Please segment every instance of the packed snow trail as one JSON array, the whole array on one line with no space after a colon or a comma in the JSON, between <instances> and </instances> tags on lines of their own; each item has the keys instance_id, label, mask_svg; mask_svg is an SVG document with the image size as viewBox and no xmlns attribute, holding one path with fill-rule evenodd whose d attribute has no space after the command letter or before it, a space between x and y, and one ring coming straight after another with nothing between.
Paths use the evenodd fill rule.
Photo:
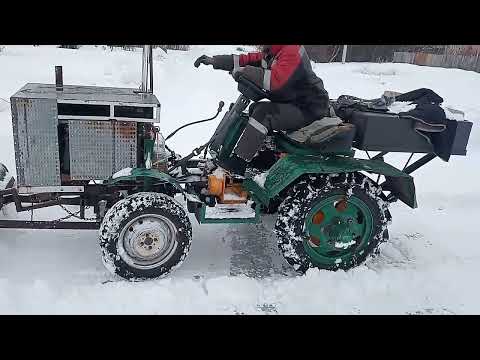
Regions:
<instances>
[{"instance_id":1,"label":"packed snow trail","mask_svg":"<svg viewBox=\"0 0 480 360\"><path fill-rule=\"evenodd\" d=\"M305 276L298 277L281 257L272 233L275 216L267 216L259 225L198 225L192 216L193 238L191 251L183 265L166 279L139 283L130 283L111 276L101 262L97 233L93 231L41 230L0 230L0 313L5 314L411 314L480 314L480 288L477 277L480 258L479 230L475 226L480 216L479 172L476 165L480 162L480 136L476 126L480 117L480 74L456 69L431 68L405 64L353 64L315 64L314 69L323 80L332 99L344 94L367 98L378 98L385 90L408 91L423 87L431 88L445 99L444 105L464 111L465 118L474 122L467 157L452 157L448 164L437 159L414 173L419 209L413 210L400 203L391 205L393 224L389 227L390 241L381 245L381 255L348 272L309 271ZM75 50L44 46L6 46L0 57L0 98L7 99L27 82L54 83L54 65L63 65L64 83L69 84L130 87L139 87L142 53L88 46ZM238 97L236 85L228 74L206 67L194 68L193 63L198 56L239 52L236 46L196 46L187 52L154 50L154 91L161 103L161 130L166 135L185 123L213 116L221 99L228 105ZM221 119L222 113L217 120L183 129L167 145L183 156L209 139ZM0 140L1 160L14 176L15 170L10 105L0 99ZM66 214L59 207L35 211L34 220L59 218ZM17 214L7 207L1 217L30 219L30 214ZM398 168L407 160L408 153L388 156Z\"/></svg>"}]
</instances>

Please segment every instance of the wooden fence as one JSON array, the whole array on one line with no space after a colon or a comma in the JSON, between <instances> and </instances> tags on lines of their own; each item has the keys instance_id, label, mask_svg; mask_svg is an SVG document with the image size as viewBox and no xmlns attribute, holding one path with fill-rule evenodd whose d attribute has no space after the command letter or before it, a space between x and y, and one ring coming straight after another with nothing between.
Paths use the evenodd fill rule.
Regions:
<instances>
[{"instance_id":1,"label":"wooden fence","mask_svg":"<svg viewBox=\"0 0 480 360\"><path fill-rule=\"evenodd\" d=\"M410 52L394 52L393 62L406 63L436 67L451 68L455 68L480 72L480 65L479 54L475 55L447 54L432 54L417 52L418 53Z\"/></svg>"}]
</instances>

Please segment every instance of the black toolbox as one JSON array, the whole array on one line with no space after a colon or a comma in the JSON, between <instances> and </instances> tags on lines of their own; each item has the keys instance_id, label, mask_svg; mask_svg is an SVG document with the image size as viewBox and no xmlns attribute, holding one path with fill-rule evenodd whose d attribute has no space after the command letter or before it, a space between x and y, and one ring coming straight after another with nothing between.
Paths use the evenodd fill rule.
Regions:
<instances>
[{"instance_id":1,"label":"black toolbox","mask_svg":"<svg viewBox=\"0 0 480 360\"><path fill-rule=\"evenodd\" d=\"M349 114L348 119L343 119L356 126L356 135L352 146L360 150L391 152L426 153L434 153L447 162L450 155L466 155L466 150L473 122L465 121L448 120L445 131L422 135L415 130L415 123L419 120L409 117L404 117L393 113L379 112L354 111Z\"/></svg>"}]
</instances>

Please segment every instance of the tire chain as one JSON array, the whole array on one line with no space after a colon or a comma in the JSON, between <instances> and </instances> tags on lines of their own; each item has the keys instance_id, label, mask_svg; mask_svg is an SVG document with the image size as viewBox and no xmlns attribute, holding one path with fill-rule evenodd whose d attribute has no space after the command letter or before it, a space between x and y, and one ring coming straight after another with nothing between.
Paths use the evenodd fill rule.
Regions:
<instances>
[{"instance_id":1,"label":"tire chain","mask_svg":"<svg viewBox=\"0 0 480 360\"><path fill-rule=\"evenodd\" d=\"M54 223L58 223L73 217L80 220L87 221L98 221L97 217L87 218L82 219L78 214L80 213L80 210L75 213L72 212L65 207L61 204L59 202L58 206L64 210L68 215L67 216L51 221ZM90 208L90 206L87 206L86 209ZM32 211L32 215L33 217L33 213Z\"/></svg>"},{"instance_id":2,"label":"tire chain","mask_svg":"<svg viewBox=\"0 0 480 360\"><path fill-rule=\"evenodd\" d=\"M97 221L97 219L96 217L90 218L85 218L83 219L77 215L80 213L80 210L75 213L73 213L63 206L64 205L59 204L59 205L68 215L62 218L55 220L55 222L60 222L62 221L70 218L73 217L80 220L91 221ZM86 208L90 208L88 205Z\"/></svg>"}]
</instances>

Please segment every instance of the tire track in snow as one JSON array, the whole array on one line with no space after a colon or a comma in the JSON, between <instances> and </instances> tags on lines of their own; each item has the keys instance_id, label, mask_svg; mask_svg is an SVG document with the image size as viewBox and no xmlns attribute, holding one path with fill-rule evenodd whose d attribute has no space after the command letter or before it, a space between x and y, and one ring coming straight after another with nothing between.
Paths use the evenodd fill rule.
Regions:
<instances>
[{"instance_id":1,"label":"tire track in snow","mask_svg":"<svg viewBox=\"0 0 480 360\"><path fill-rule=\"evenodd\" d=\"M286 263L277 247L277 241L273 231L273 224L276 218L268 216L264 218L262 223L253 225L249 224L235 225L229 227L226 236L229 240L232 251L232 255L230 259L230 275L234 276L243 275L253 278L262 279L267 277L284 276L290 277L296 275L293 269Z\"/></svg>"}]
</instances>

